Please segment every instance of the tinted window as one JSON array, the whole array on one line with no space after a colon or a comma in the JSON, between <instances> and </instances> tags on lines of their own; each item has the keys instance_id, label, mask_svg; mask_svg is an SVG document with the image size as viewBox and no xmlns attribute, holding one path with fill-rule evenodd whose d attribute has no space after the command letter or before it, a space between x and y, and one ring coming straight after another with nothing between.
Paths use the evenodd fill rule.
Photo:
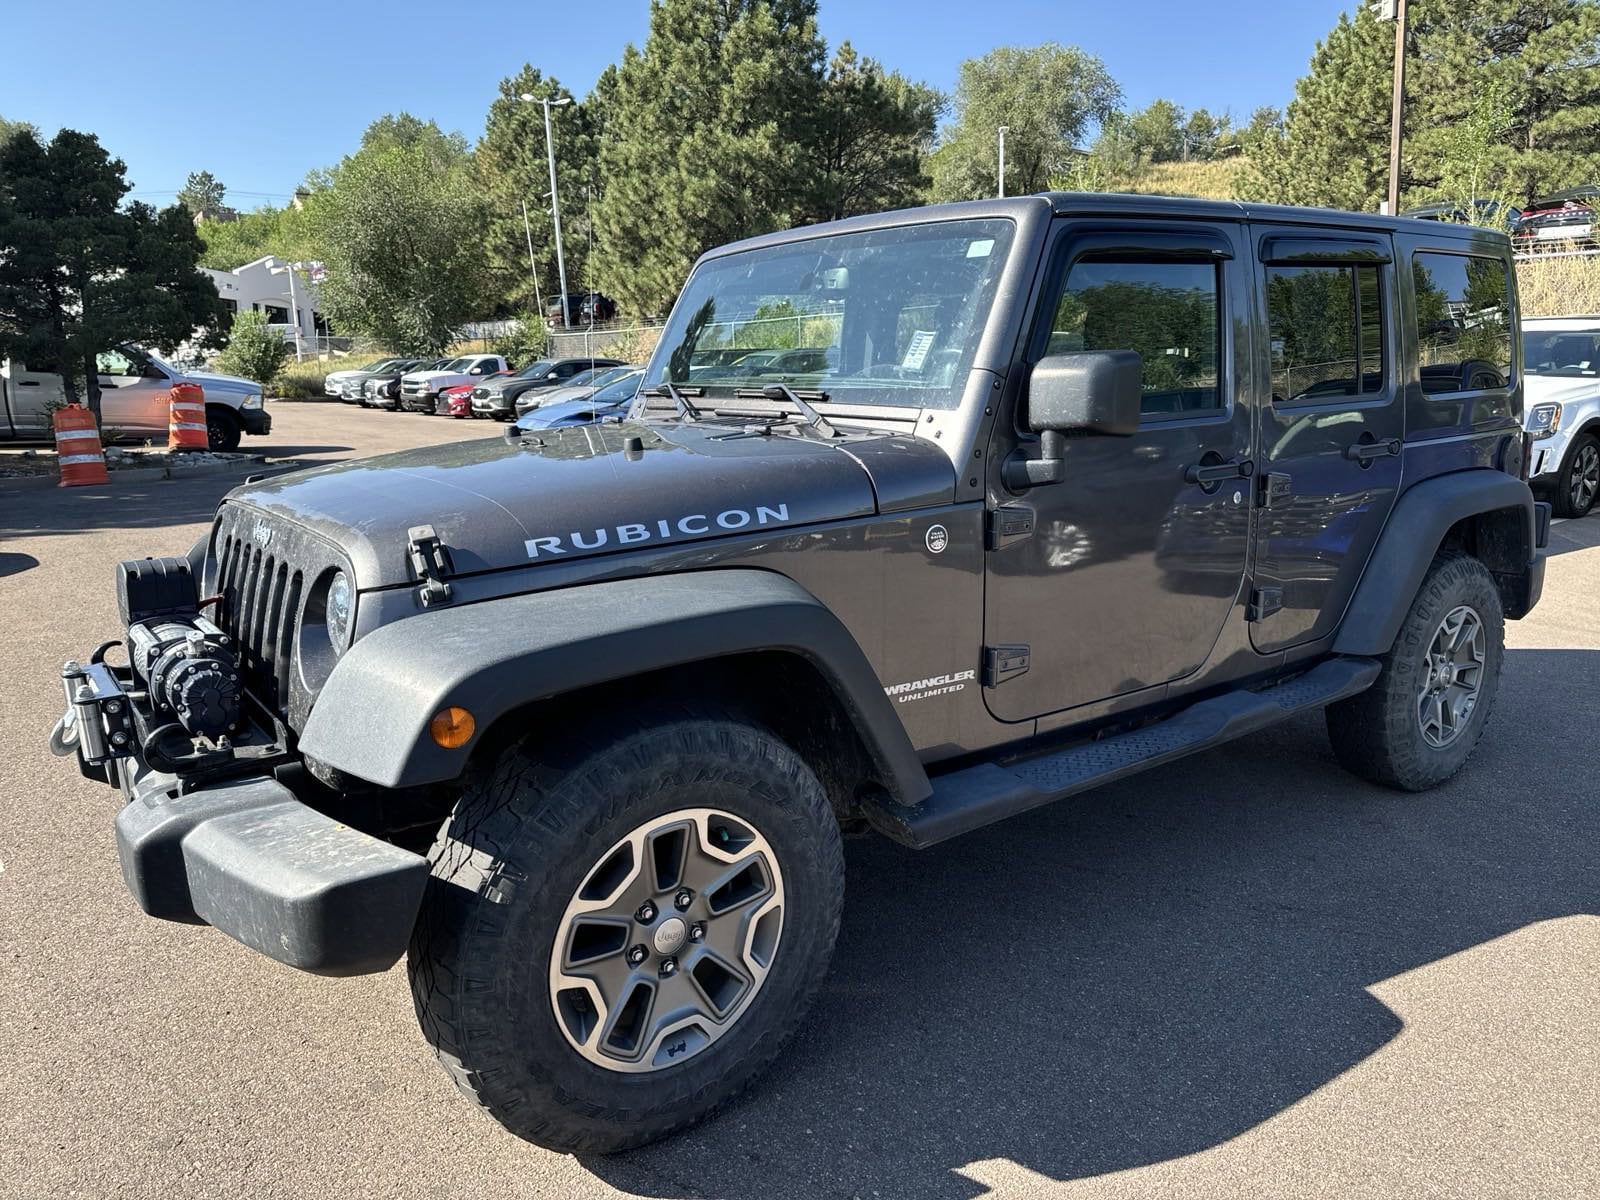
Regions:
<instances>
[{"instance_id":1,"label":"tinted window","mask_svg":"<svg viewBox=\"0 0 1600 1200\"><path fill-rule=\"evenodd\" d=\"M1046 353L1055 354L1102 350L1134 350L1142 358L1143 413L1151 415L1168 415L1220 409L1224 403L1218 380L1220 329L1218 269L1214 263L1144 262L1129 260L1082 259L1072 264L1056 311Z\"/></svg>"},{"instance_id":2,"label":"tinted window","mask_svg":"<svg viewBox=\"0 0 1600 1200\"><path fill-rule=\"evenodd\" d=\"M1266 272L1274 402L1317 401L1382 392L1385 372L1381 279L1378 266L1317 265L1313 266L1270 266Z\"/></svg>"},{"instance_id":3,"label":"tinted window","mask_svg":"<svg viewBox=\"0 0 1600 1200\"><path fill-rule=\"evenodd\" d=\"M1423 389L1430 394L1482 388L1481 380L1494 380L1490 387L1505 387L1511 361L1511 325L1508 277L1502 260L1476 256L1422 252L1413 256L1413 278L1416 297L1419 364Z\"/></svg>"}]
</instances>

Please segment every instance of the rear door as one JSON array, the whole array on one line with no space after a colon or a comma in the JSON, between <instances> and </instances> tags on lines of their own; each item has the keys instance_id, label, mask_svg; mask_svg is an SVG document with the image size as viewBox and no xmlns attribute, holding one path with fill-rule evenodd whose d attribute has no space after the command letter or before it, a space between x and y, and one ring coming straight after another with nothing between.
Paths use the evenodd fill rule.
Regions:
<instances>
[{"instance_id":1,"label":"rear door","mask_svg":"<svg viewBox=\"0 0 1600 1200\"><path fill-rule=\"evenodd\" d=\"M1258 368L1270 381L1270 397L1263 410L1259 450L1260 504L1251 606L1251 642L1261 653L1276 652L1333 633L1392 508L1400 484L1404 410L1396 350L1400 344L1393 249L1389 235L1258 226L1252 228L1267 334Z\"/></svg>"},{"instance_id":2,"label":"rear door","mask_svg":"<svg viewBox=\"0 0 1600 1200\"><path fill-rule=\"evenodd\" d=\"M62 377L57 373L30 367L13 359L6 363L5 399L9 412L9 425L13 436L40 436L51 428L50 411L66 401Z\"/></svg>"}]
</instances>

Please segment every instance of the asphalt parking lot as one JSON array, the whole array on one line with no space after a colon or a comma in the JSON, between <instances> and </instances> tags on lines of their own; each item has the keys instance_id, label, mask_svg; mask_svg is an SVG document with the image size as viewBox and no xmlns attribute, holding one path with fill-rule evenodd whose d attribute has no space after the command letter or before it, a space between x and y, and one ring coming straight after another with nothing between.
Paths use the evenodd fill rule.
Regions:
<instances>
[{"instance_id":1,"label":"asphalt parking lot","mask_svg":"<svg viewBox=\"0 0 1600 1200\"><path fill-rule=\"evenodd\" d=\"M119 877L111 823L119 798L47 754L45 739L60 710L59 664L117 632L110 568L119 558L184 551L231 482L209 479L112 488L0 493L0 1032L0 1196L787 1197L1591 1197L1600 1193L1600 794L1594 751L1600 671L1600 517L1555 527L1544 603L1509 629L1505 677L1488 735L1465 774L1432 794L1404 797L1357 782L1336 767L1318 718L1298 720L1228 747L919 854L873 839L850 844L844 926L831 975L814 1013L778 1067L742 1102L709 1125L627 1157L577 1160L519 1142L465 1103L432 1060L416 1028L403 970L341 982L296 974L204 928L155 923L138 913ZM322 459L499 432L497 426L324 405L275 403L273 452Z\"/></svg>"}]
</instances>

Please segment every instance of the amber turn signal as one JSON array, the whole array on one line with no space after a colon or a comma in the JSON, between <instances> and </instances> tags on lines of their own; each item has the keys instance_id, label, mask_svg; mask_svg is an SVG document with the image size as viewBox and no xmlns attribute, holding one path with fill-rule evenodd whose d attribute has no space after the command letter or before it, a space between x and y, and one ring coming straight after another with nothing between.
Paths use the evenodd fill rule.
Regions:
<instances>
[{"instance_id":1,"label":"amber turn signal","mask_svg":"<svg viewBox=\"0 0 1600 1200\"><path fill-rule=\"evenodd\" d=\"M436 743L443 748L452 749L462 746L471 738L475 730L475 720L470 712L463 708L451 706L440 710L430 721L430 732Z\"/></svg>"}]
</instances>

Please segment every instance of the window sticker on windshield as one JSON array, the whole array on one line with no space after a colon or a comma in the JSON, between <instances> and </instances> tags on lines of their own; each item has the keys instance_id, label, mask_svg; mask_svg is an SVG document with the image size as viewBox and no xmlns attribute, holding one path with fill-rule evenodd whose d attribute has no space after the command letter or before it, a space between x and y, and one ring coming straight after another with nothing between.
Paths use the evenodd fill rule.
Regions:
<instances>
[{"instance_id":1,"label":"window sticker on windshield","mask_svg":"<svg viewBox=\"0 0 1600 1200\"><path fill-rule=\"evenodd\" d=\"M981 258L989 256L995 244L995 239L991 238L977 239L969 243L966 255L967 258Z\"/></svg>"},{"instance_id":2,"label":"window sticker on windshield","mask_svg":"<svg viewBox=\"0 0 1600 1200\"><path fill-rule=\"evenodd\" d=\"M903 369L915 371L921 369L935 339L935 331L918 330L912 336L901 365Z\"/></svg>"}]
</instances>

